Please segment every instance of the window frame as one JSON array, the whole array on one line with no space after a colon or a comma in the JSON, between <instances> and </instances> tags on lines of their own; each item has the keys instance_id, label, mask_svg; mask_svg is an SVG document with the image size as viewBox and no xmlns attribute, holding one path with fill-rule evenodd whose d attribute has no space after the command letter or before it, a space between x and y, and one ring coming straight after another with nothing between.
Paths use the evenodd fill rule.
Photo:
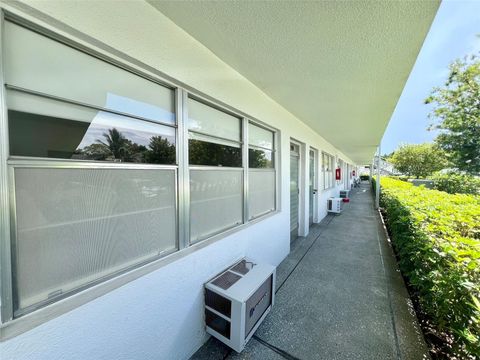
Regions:
<instances>
[{"instance_id":1,"label":"window frame","mask_svg":"<svg viewBox=\"0 0 480 360\"><path fill-rule=\"evenodd\" d=\"M0 115L0 207L2 211L0 215L0 232L1 301L0 328L2 341L20 334L109 292L125 284L171 263L219 240L244 229L280 212L281 180L278 174L280 167L280 157L278 152L281 136L280 130L252 117L185 84L115 49L52 19L45 19L37 10L29 11L28 16L22 9L10 4L0 4L0 51L4 46L4 21L9 21L101 60L119 68L173 90L175 99L176 163L172 165L135 163L115 163L86 160L24 157L9 157L8 122L4 68L4 61L0 58L0 102L3 106ZM13 248L15 232L15 205L14 168L24 166L30 167L33 165L43 167L117 168L134 169L148 168L175 169L176 215L177 250L140 265L136 265L123 271L101 279L96 283L80 289L59 300L18 317L13 316L13 291L12 284L14 275L11 255ZM272 157L275 174L275 210L252 219L248 218L248 146L242 146L243 190L243 223L193 244L189 243L189 200L188 131L188 100L189 96L239 118L241 122L242 144L248 144L248 125L249 121L274 133L274 145Z\"/></svg>"},{"instance_id":2,"label":"window frame","mask_svg":"<svg viewBox=\"0 0 480 360\"><path fill-rule=\"evenodd\" d=\"M323 187L323 191L328 190L335 187L335 171L334 156L328 153L329 152L322 151L322 169ZM328 167L330 170L329 172L325 171L325 164L324 162L326 156L328 160ZM327 177L328 173L329 175L327 180Z\"/></svg>"},{"instance_id":3,"label":"window frame","mask_svg":"<svg viewBox=\"0 0 480 360\"><path fill-rule=\"evenodd\" d=\"M277 211L279 206L279 196L280 190L279 184L278 167L279 157L277 144L279 143L279 132L257 121L249 119L245 119L244 128L248 130L243 132L247 134L244 136L245 150L245 163L244 165L246 170L245 183L245 196L247 200L244 211L246 221L254 221ZM270 172L273 170L274 174L274 210L265 212L254 216L250 216L248 199L249 195L249 175L250 171L255 172ZM250 145L248 134L250 125L256 126L265 130L272 132L273 138L272 149L265 148L260 146ZM270 151L272 154L272 167L262 168L250 168L249 163L249 152L250 148Z\"/></svg>"}]
</instances>

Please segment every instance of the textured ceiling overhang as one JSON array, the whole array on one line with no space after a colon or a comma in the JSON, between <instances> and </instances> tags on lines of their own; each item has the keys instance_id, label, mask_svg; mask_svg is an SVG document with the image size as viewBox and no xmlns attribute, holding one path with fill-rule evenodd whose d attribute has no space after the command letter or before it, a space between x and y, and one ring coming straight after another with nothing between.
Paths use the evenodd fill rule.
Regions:
<instances>
[{"instance_id":1,"label":"textured ceiling overhang","mask_svg":"<svg viewBox=\"0 0 480 360\"><path fill-rule=\"evenodd\" d=\"M149 0L151 4L257 86L273 99L308 125L358 164L369 163L381 139L435 15L440 1L267 1L206 1L186 2Z\"/></svg>"}]
</instances>

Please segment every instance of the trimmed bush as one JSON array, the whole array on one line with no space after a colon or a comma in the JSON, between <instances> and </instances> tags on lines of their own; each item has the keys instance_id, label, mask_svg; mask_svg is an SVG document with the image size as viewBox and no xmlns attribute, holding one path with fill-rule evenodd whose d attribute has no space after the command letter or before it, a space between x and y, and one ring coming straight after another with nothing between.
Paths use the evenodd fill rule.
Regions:
<instances>
[{"instance_id":1,"label":"trimmed bush","mask_svg":"<svg viewBox=\"0 0 480 360\"><path fill-rule=\"evenodd\" d=\"M421 310L431 321L438 331L448 334L454 338L454 344L451 349L452 355L465 359L480 358L480 196L458 194L454 195L435 190L430 190L401 181L387 178L381 178L381 207L385 210L387 226L391 234L392 241L399 258L399 266L403 274L418 298Z\"/></svg>"},{"instance_id":2,"label":"trimmed bush","mask_svg":"<svg viewBox=\"0 0 480 360\"><path fill-rule=\"evenodd\" d=\"M363 181L368 181L370 178L371 177L367 174L361 174L360 176L360 180Z\"/></svg>"},{"instance_id":3,"label":"trimmed bush","mask_svg":"<svg viewBox=\"0 0 480 360\"><path fill-rule=\"evenodd\" d=\"M480 178L477 178L471 175L464 174L452 173L441 174L437 174L431 177L434 182L434 188L441 191L444 191L451 194L459 193L466 194L480 194Z\"/></svg>"}]
</instances>

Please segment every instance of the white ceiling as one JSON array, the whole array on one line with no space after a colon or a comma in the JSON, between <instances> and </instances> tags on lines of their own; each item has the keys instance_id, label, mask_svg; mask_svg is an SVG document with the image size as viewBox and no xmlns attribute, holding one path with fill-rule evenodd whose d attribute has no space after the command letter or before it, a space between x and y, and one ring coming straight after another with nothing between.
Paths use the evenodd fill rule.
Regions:
<instances>
[{"instance_id":1,"label":"white ceiling","mask_svg":"<svg viewBox=\"0 0 480 360\"><path fill-rule=\"evenodd\" d=\"M255 84L272 98L329 141L357 163L369 163L388 123L441 1L298 1L161 1L149 0L151 4L202 43L220 58Z\"/></svg>"}]
</instances>

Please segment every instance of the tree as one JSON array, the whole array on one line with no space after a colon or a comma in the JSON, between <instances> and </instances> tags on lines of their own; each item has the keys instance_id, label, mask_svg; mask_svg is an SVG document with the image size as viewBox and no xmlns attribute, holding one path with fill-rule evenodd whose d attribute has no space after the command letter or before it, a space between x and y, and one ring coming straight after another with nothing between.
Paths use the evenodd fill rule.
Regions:
<instances>
[{"instance_id":1,"label":"tree","mask_svg":"<svg viewBox=\"0 0 480 360\"><path fill-rule=\"evenodd\" d=\"M480 173L480 58L476 56L471 56L462 60L458 60L450 65L449 77L443 87L435 88L425 102L427 104L434 103L434 110L429 116L437 121L429 129L439 129L440 133L435 140L436 144L445 151L453 166L468 173L475 174Z\"/></svg>"},{"instance_id":2,"label":"tree","mask_svg":"<svg viewBox=\"0 0 480 360\"><path fill-rule=\"evenodd\" d=\"M444 152L433 144L426 143L424 144L405 144L400 146L389 159L389 160L395 167L400 172L408 176L415 176L416 178L429 176L434 172L442 169L447 165Z\"/></svg>"}]
</instances>

